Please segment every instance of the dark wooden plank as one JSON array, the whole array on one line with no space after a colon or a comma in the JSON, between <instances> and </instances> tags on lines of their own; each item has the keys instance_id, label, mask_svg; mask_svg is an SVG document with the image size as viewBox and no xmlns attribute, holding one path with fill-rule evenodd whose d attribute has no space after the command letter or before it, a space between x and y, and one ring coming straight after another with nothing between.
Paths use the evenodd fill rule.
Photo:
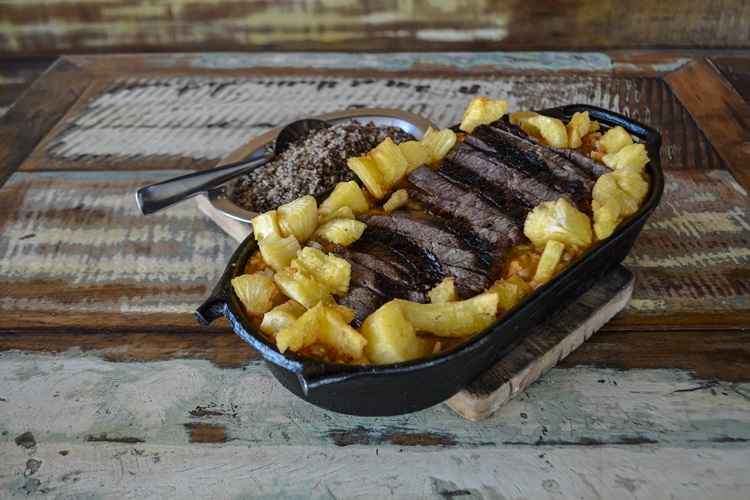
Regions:
<instances>
[{"instance_id":1,"label":"dark wooden plank","mask_svg":"<svg viewBox=\"0 0 750 500\"><path fill-rule=\"evenodd\" d=\"M9 106L27 89L30 84L52 64L53 60L46 58L33 59L0 59L0 108Z\"/></svg>"},{"instance_id":2,"label":"dark wooden plank","mask_svg":"<svg viewBox=\"0 0 750 500\"><path fill-rule=\"evenodd\" d=\"M679 5L642 0L567 2L563 6L551 0L539 0L535 2L432 2L425 0L406 2L324 2L301 0L283 2L194 0L172 2L169 6L155 5L147 0L129 1L46 2L39 0L6 2L3 8L3 21L7 27L0 38L0 54L45 54L113 51L126 52L160 51L313 50L360 51L387 50L580 50L614 48L673 47L747 47L750 43L750 9L745 2L734 0L707 2L700 0L682 0Z\"/></svg>"},{"instance_id":3,"label":"dark wooden plank","mask_svg":"<svg viewBox=\"0 0 750 500\"><path fill-rule=\"evenodd\" d=\"M748 161L750 154L750 106L707 60L697 60L664 77L677 97L693 118L741 185L750 190L750 168Z\"/></svg>"},{"instance_id":4,"label":"dark wooden plank","mask_svg":"<svg viewBox=\"0 0 750 500\"><path fill-rule=\"evenodd\" d=\"M56 63L36 82L30 87L0 119L0 187L5 182L37 144L63 116L89 85L92 78L75 65L63 59Z\"/></svg>"},{"instance_id":5,"label":"dark wooden plank","mask_svg":"<svg viewBox=\"0 0 750 500\"><path fill-rule=\"evenodd\" d=\"M710 57L711 62L717 67L734 88L743 98L746 102L750 103L750 55L719 55Z\"/></svg>"},{"instance_id":6,"label":"dark wooden plank","mask_svg":"<svg viewBox=\"0 0 750 500\"><path fill-rule=\"evenodd\" d=\"M697 378L732 382L750 382L750 330L736 331L648 331L630 332L609 330L605 327L562 361L557 368L589 366L627 370L642 369L677 369L693 371ZM76 328L39 328L35 330L0 334L0 352L12 351L46 353L80 352L100 357L111 362L150 362L174 359L206 359L218 366L227 368L240 367L259 360L257 353L224 326L224 331L175 331L166 333L160 329L153 331L140 331L136 328L121 332L97 331L92 327L87 331Z\"/></svg>"}]
</instances>

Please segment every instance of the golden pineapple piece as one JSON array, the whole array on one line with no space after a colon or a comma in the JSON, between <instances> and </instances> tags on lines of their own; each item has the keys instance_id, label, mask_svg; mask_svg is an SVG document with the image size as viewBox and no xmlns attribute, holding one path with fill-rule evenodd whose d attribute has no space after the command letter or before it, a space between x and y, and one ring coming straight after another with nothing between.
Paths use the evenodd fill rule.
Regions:
<instances>
[{"instance_id":1,"label":"golden pineapple piece","mask_svg":"<svg viewBox=\"0 0 750 500\"><path fill-rule=\"evenodd\" d=\"M296 255L300 248L299 241L293 236L281 237L275 234L269 234L259 241L258 245L262 258L266 264L276 271L278 271L286 267Z\"/></svg>"},{"instance_id":2,"label":"golden pineapple piece","mask_svg":"<svg viewBox=\"0 0 750 500\"><path fill-rule=\"evenodd\" d=\"M622 220L636 212L648 193L649 185L646 176L641 173L642 165L642 159L637 162L623 163L618 169L602 176L596 181L592 194L592 207L594 215L594 230L596 237L600 240L610 236ZM627 146L616 154L619 154L632 146Z\"/></svg>"},{"instance_id":3,"label":"golden pineapple piece","mask_svg":"<svg viewBox=\"0 0 750 500\"><path fill-rule=\"evenodd\" d=\"M427 150L429 154L430 160L433 163L441 160L451 149L456 144L457 136L451 129L443 129L439 131L435 131L430 126L420 142Z\"/></svg>"},{"instance_id":4,"label":"golden pineapple piece","mask_svg":"<svg viewBox=\"0 0 750 500\"><path fill-rule=\"evenodd\" d=\"M511 124L521 126L523 122L530 118L534 116L538 116L539 114L535 112L531 111L518 111L509 114L509 120Z\"/></svg>"},{"instance_id":5,"label":"golden pineapple piece","mask_svg":"<svg viewBox=\"0 0 750 500\"><path fill-rule=\"evenodd\" d=\"M368 342L362 334L350 326L344 315L342 315L339 309L330 305L319 304L316 308L320 308L320 316L318 336L316 341L332 349L340 356L351 359L358 359L363 357L365 347Z\"/></svg>"},{"instance_id":6,"label":"golden pineapple piece","mask_svg":"<svg viewBox=\"0 0 750 500\"><path fill-rule=\"evenodd\" d=\"M339 316L348 324L352 322L355 316L354 310L346 306L339 304L331 303L333 304L327 304L328 308L335 309Z\"/></svg>"},{"instance_id":7,"label":"golden pineapple piece","mask_svg":"<svg viewBox=\"0 0 750 500\"><path fill-rule=\"evenodd\" d=\"M260 241L267 236L271 234L278 236L282 236L280 228L278 224L278 218L276 210L271 210L254 217L251 221L256 241Z\"/></svg>"},{"instance_id":8,"label":"golden pineapple piece","mask_svg":"<svg viewBox=\"0 0 750 500\"><path fill-rule=\"evenodd\" d=\"M596 200L592 201L592 206L594 214L594 222L593 226L595 235L598 240L604 239L610 236L618 226L620 219L621 207L618 201L610 198L604 202L600 202Z\"/></svg>"},{"instance_id":9,"label":"golden pineapple piece","mask_svg":"<svg viewBox=\"0 0 750 500\"><path fill-rule=\"evenodd\" d=\"M624 147L633 144L632 136L621 126L617 126L606 131L597 143L597 149L606 154L616 153Z\"/></svg>"},{"instance_id":10,"label":"golden pineapple piece","mask_svg":"<svg viewBox=\"0 0 750 500\"><path fill-rule=\"evenodd\" d=\"M407 141L399 144L398 146L407 161L407 167L406 174L410 173L419 166L424 165L430 162L430 154L426 147L417 141Z\"/></svg>"},{"instance_id":11,"label":"golden pineapple piece","mask_svg":"<svg viewBox=\"0 0 750 500\"><path fill-rule=\"evenodd\" d=\"M279 294L278 290L269 274L265 272L257 272L259 273L246 274L233 278L231 281L232 288L245 309L249 314L258 315L262 314L270 310L273 306L273 301Z\"/></svg>"},{"instance_id":12,"label":"golden pineapple piece","mask_svg":"<svg viewBox=\"0 0 750 500\"><path fill-rule=\"evenodd\" d=\"M569 148L579 148L582 144L582 137L589 133L590 127L590 120L588 111L578 112L574 113L566 127L568 135Z\"/></svg>"},{"instance_id":13,"label":"golden pineapple piece","mask_svg":"<svg viewBox=\"0 0 750 500\"><path fill-rule=\"evenodd\" d=\"M351 265L344 259L331 254L326 254L320 250L312 247L305 247L298 252L297 257L291 263L291 267L296 269L311 277L326 287L330 293L341 296L345 295L348 291L351 272Z\"/></svg>"},{"instance_id":14,"label":"golden pineapple piece","mask_svg":"<svg viewBox=\"0 0 750 500\"><path fill-rule=\"evenodd\" d=\"M288 267L279 271L274 275L273 280L281 291L285 296L300 303L308 309L321 302L326 303L332 303L333 299L327 287L298 269L296 268Z\"/></svg>"},{"instance_id":15,"label":"golden pineapple piece","mask_svg":"<svg viewBox=\"0 0 750 500\"><path fill-rule=\"evenodd\" d=\"M527 296L533 291L530 285L519 276L515 275L506 279L497 281L488 291L498 294L498 305L501 310L508 311L517 305Z\"/></svg>"},{"instance_id":16,"label":"golden pineapple piece","mask_svg":"<svg viewBox=\"0 0 750 500\"><path fill-rule=\"evenodd\" d=\"M361 214L369 211L369 204L359 185L354 181L338 182L331 193L321 204L318 211L323 214L330 214L335 212L344 207L348 207L354 214Z\"/></svg>"},{"instance_id":17,"label":"golden pineapple piece","mask_svg":"<svg viewBox=\"0 0 750 500\"><path fill-rule=\"evenodd\" d=\"M598 178L595 184L592 193L592 199L604 204L609 200L616 200L620 207L619 211L622 217L626 217L635 213L639 206L639 201L631 196L624 190L620 186L618 176L613 172L604 175Z\"/></svg>"},{"instance_id":18,"label":"golden pineapple piece","mask_svg":"<svg viewBox=\"0 0 750 500\"><path fill-rule=\"evenodd\" d=\"M617 152L606 154L603 158L603 163L614 170L626 168L630 168L638 172L643 172L645 166L649 161L648 155L643 144L630 144L620 148Z\"/></svg>"},{"instance_id":19,"label":"golden pineapple piece","mask_svg":"<svg viewBox=\"0 0 750 500\"><path fill-rule=\"evenodd\" d=\"M440 304L450 302L455 302L458 298L455 289L455 279L450 277L444 279L427 293L431 303L436 304Z\"/></svg>"},{"instance_id":20,"label":"golden pineapple piece","mask_svg":"<svg viewBox=\"0 0 750 500\"><path fill-rule=\"evenodd\" d=\"M527 216L524 226L524 234L536 247L541 248L550 240L556 240L571 246L581 248L589 246L592 242L591 222L588 216L577 209L565 198L561 198L554 202L545 202L534 208Z\"/></svg>"},{"instance_id":21,"label":"golden pineapple piece","mask_svg":"<svg viewBox=\"0 0 750 500\"><path fill-rule=\"evenodd\" d=\"M399 189L392 194L387 201L383 206L384 211L388 213L392 212L403 206L408 202L409 198L408 192L404 189Z\"/></svg>"},{"instance_id":22,"label":"golden pineapple piece","mask_svg":"<svg viewBox=\"0 0 750 500\"><path fill-rule=\"evenodd\" d=\"M389 189L404 177L406 173L408 163L400 148L388 137L368 153L374 160L382 176L385 187Z\"/></svg>"},{"instance_id":23,"label":"golden pineapple piece","mask_svg":"<svg viewBox=\"0 0 750 500\"><path fill-rule=\"evenodd\" d=\"M347 206L343 206L332 212L327 214L319 212L319 224L322 224L331 220L336 219L355 219L355 215L351 208Z\"/></svg>"},{"instance_id":24,"label":"golden pineapple piece","mask_svg":"<svg viewBox=\"0 0 750 500\"><path fill-rule=\"evenodd\" d=\"M594 133L599 131L601 127L600 123L598 121L592 120L591 119L589 128L588 133Z\"/></svg>"},{"instance_id":25,"label":"golden pineapple piece","mask_svg":"<svg viewBox=\"0 0 750 500\"><path fill-rule=\"evenodd\" d=\"M316 239L330 242L338 245L347 246L359 239L366 228L366 223L357 220L347 219L333 219L321 225L317 230L315 234Z\"/></svg>"},{"instance_id":26,"label":"golden pineapple piece","mask_svg":"<svg viewBox=\"0 0 750 500\"><path fill-rule=\"evenodd\" d=\"M383 176L374 159L368 156L361 157L352 157L347 160L348 167L355 173L365 186L370 194L376 199L379 200L385 196L387 189Z\"/></svg>"},{"instance_id":27,"label":"golden pineapple piece","mask_svg":"<svg viewBox=\"0 0 750 500\"><path fill-rule=\"evenodd\" d=\"M560 261L565 247L564 244L554 240L550 240L546 244L543 252L538 264L536 272L532 281L537 284L541 284L547 281L553 277Z\"/></svg>"},{"instance_id":28,"label":"golden pineapple piece","mask_svg":"<svg viewBox=\"0 0 750 500\"><path fill-rule=\"evenodd\" d=\"M501 100L495 100L482 96L477 96L471 100L464 113L459 129L470 134L477 126L489 124L498 120L507 112L508 105L507 101Z\"/></svg>"},{"instance_id":29,"label":"golden pineapple piece","mask_svg":"<svg viewBox=\"0 0 750 500\"><path fill-rule=\"evenodd\" d=\"M364 351L368 359L375 364L382 364L402 362L411 360L426 356L433 352L434 342L417 336L414 328L404 315L397 301L390 301L369 315L365 320L361 329L362 334L367 341Z\"/></svg>"},{"instance_id":30,"label":"golden pineapple piece","mask_svg":"<svg viewBox=\"0 0 750 500\"><path fill-rule=\"evenodd\" d=\"M292 300L288 300L272 309L264 314L260 327L261 331L269 335L274 335L281 330L290 326L305 312L304 306Z\"/></svg>"},{"instance_id":31,"label":"golden pineapple piece","mask_svg":"<svg viewBox=\"0 0 750 500\"><path fill-rule=\"evenodd\" d=\"M276 345L278 350L283 353L288 349L295 352L312 345L317 340L321 322L321 309L318 307L312 307L305 312L300 316L290 325L278 331L275 336Z\"/></svg>"},{"instance_id":32,"label":"golden pineapple piece","mask_svg":"<svg viewBox=\"0 0 750 500\"><path fill-rule=\"evenodd\" d=\"M279 226L283 235L286 236L293 235L298 241L303 242L307 240L313 233L317 227L318 219L318 214L317 203L314 197L307 195L280 206L277 210L279 222Z\"/></svg>"},{"instance_id":33,"label":"golden pineapple piece","mask_svg":"<svg viewBox=\"0 0 750 500\"><path fill-rule=\"evenodd\" d=\"M538 133L545 143L553 147L564 148L568 148L568 133L564 123L559 119L541 115L537 115L528 118L523 122L538 130Z\"/></svg>"},{"instance_id":34,"label":"golden pineapple piece","mask_svg":"<svg viewBox=\"0 0 750 500\"><path fill-rule=\"evenodd\" d=\"M485 292L467 300L438 304L423 304L399 299L395 300L400 306L406 318L414 327L417 331L431 333L438 336L451 337L463 337L472 335L481 331L493 323L496 317L498 302L497 293Z\"/></svg>"}]
</instances>

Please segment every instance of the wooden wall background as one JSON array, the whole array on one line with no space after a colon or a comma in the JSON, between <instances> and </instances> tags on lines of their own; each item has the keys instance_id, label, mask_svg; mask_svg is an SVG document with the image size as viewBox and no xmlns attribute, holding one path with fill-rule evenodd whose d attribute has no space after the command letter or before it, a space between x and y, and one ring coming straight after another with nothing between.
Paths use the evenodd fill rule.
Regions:
<instances>
[{"instance_id":1,"label":"wooden wall background","mask_svg":"<svg viewBox=\"0 0 750 500\"><path fill-rule=\"evenodd\" d=\"M48 56L63 53L100 52L246 50L448 50L576 50L634 48L742 48L750 46L750 3L745 0L684 0L680 1L616 0L574 1L526 0L376 0L366 1L344 0L172 0L1 0L0 5L0 57Z\"/></svg>"}]
</instances>

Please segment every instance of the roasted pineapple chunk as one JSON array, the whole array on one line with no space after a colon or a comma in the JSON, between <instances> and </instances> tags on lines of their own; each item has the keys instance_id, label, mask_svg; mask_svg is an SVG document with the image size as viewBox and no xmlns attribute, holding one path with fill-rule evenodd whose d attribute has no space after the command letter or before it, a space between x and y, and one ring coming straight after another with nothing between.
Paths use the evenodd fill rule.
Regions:
<instances>
[{"instance_id":1,"label":"roasted pineapple chunk","mask_svg":"<svg viewBox=\"0 0 750 500\"><path fill-rule=\"evenodd\" d=\"M318 282L325 286L330 293L341 296L348 292L351 272L351 265L344 259L331 254L326 254L320 250L310 247L305 247L298 252L297 257L291 263L291 267L296 269L315 279Z\"/></svg>"},{"instance_id":2,"label":"roasted pineapple chunk","mask_svg":"<svg viewBox=\"0 0 750 500\"><path fill-rule=\"evenodd\" d=\"M348 207L356 214L366 213L369 209L369 204L359 185L354 181L338 182L331 193L321 204L319 208L319 213L324 214L330 214L335 212L344 207Z\"/></svg>"},{"instance_id":3,"label":"roasted pineapple chunk","mask_svg":"<svg viewBox=\"0 0 750 500\"><path fill-rule=\"evenodd\" d=\"M622 126L617 126L608 130L597 142L597 149L606 154L616 153L624 147L633 144L633 141L629 133Z\"/></svg>"},{"instance_id":4,"label":"roasted pineapple chunk","mask_svg":"<svg viewBox=\"0 0 750 500\"><path fill-rule=\"evenodd\" d=\"M485 292L467 300L438 304L423 304L399 299L395 300L400 306L406 318L414 327L418 331L431 333L435 335L447 337L464 337L480 332L494 321L496 317L498 298L497 293Z\"/></svg>"},{"instance_id":5,"label":"roasted pineapple chunk","mask_svg":"<svg viewBox=\"0 0 750 500\"><path fill-rule=\"evenodd\" d=\"M388 213L394 211L403 206L407 203L409 199L408 192L404 189L399 189L392 194L387 201L383 206L384 211Z\"/></svg>"},{"instance_id":6,"label":"roasted pineapple chunk","mask_svg":"<svg viewBox=\"0 0 750 500\"><path fill-rule=\"evenodd\" d=\"M366 223L357 220L347 219L333 219L321 225L315 233L315 238L324 240L338 245L347 246L359 239L366 228Z\"/></svg>"},{"instance_id":7,"label":"roasted pineapple chunk","mask_svg":"<svg viewBox=\"0 0 750 500\"><path fill-rule=\"evenodd\" d=\"M231 284L234 291L238 298L245 308L248 313L256 315L262 314L270 310L273 306L273 300L278 296L279 292L268 272L257 272L259 273L246 274L236 277L231 280Z\"/></svg>"},{"instance_id":8,"label":"roasted pineapple chunk","mask_svg":"<svg viewBox=\"0 0 750 500\"><path fill-rule=\"evenodd\" d=\"M374 159L383 179L384 184L388 190L404 177L406 173L408 163L406 158L396 144L389 138L386 138L368 154Z\"/></svg>"},{"instance_id":9,"label":"roasted pineapple chunk","mask_svg":"<svg viewBox=\"0 0 750 500\"><path fill-rule=\"evenodd\" d=\"M339 309L330 305L319 304L321 318L319 324L319 328L317 342L330 348L334 351L341 357L352 359L360 359L364 354L364 349L368 342L363 335L348 324L349 323Z\"/></svg>"},{"instance_id":10,"label":"roasted pineapple chunk","mask_svg":"<svg viewBox=\"0 0 750 500\"><path fill-rule=\"evenodd\" d=\"M507 112L508 105L507 101L501 100L493 100L483 96L477 96L471 100L464 113L459 129L470 134L477 126L489 124L498 120Z\"/></svg>"},{"instance_id":11,"label":"roasted pineapple chunk","mask_svg":"<svg viewBox=\"0 0 750 500\"><path fill-rule=\"evenodd\" d=\"M407 141L399 144L398 146L407 161L407 167L406 174L410 173L419 166L426 164L430 162L430 154L426 147L417 141Z\"/></svg>"},{"instance_id":12,"label":"roasted pineapple chunk","mask_svg":"<svg viewBox=\"0 0 750 500\"><path fill-rule=\"evenodd\" d=\"M589 133L590 127L590 120L588 111L578 112L574 113L566 127L568 135L569 148L579 148L582 144L582 137Z\"/></svg>"},{"instance_id":13,"label":"roasted pineapple chunk","mask_svg":"<svg viewBox=\"0 0 750 500\"><path fill-rule=\"evenodd\" d=\"M439 131L436 131L429 127L424 136L420 142L428 151L431 162L436 162L441 160L451 149L456 144L457 136L451 129L443 129Z\"/></svg>"},{"instance_id":14,"label":"roasted pineapple chunk","mask_svg":"<svg viewBox=\"0 0 750 500\"><path fill-rule=\"evenodd\" d=\"M579 211L566 198L561 198L554 202L546 202L537 206L528 214L524 226L524 233L536 247L541 248L550 240L556 240L571 246L581 248L590 245L592 241L591 221L587 215Z\"/></svg>"},{"instance_id":15,"label":"roasted pineapple chunk","mask_svg":"<svg viewBox=\"0 0 750 500\"><path fill-rule=\"evenodd\" d=\"M521 302L526 296L530 294L533 290L530 285L519 276L515 275L506 279L497 281L488 291L498 294L498 306L503 311L507 311L511 309Z\"/></svg>"},{"instance_id":16,"label":"roasted pineapple chunk","mask_svg":"<svg viewBox=\"0 0 750 500\"><path fill-rule=\"evenodd\" d=\"M271 234L278 236L282 236L278 223L278 218L276 210L272 210L261 214L252 219L251 222L256 241L260 241L267 236Z\"/></svg>"},{"instance_id":17,"label":"roasted pineapple chunk","mask_svg":"<svg viewBox=\"0 0 750 500\"><path fill-rule=\"evenodd\" d=\"M434 304L440 304L450 302L455 302L458 298L455 289L455 279L450 277L444 279L437 285L428 292L428 297L430 298L430 302Z\"/></svg>"},{"instance_id":18,"label":"roasted pineapple chunk","mask_svg":"<svg viewBox=\"0 0 750 500\"><path fill-rule=\"evenodd\" d=\"M288 300L272 309L264 314L260 327L261 331L270 335L274 335L278 332L294 323L305 311L304 306L292 300Z\"/></svg>"},{"instance_id":19,"label":"roasted pineapple chunk","mask_svg":"<svg viewBox=\"0 0 750 500\"><path fill-rule=\"evenodd\" d=\"M317 203L314 197L306 195L281 206L277 208L280 229L284 236L293 235L298 241L303 242L307 240L313 233L317 227L318 219L318 214Z\"/></svg>"},{"instance_id":20,"label":"roasted pineapple chunk","mask_svg":"<svg viewBox=\"0 0 750 500\"><path fill-rule=\"evenodd\" d=\"M355 219L355 215L351 208L347 206L342 206L335 211L327 214L321 213L319 211L319 224L322 224L331 220L336 219Z\"/></svg>"},{"instance_id":21,"label":"roasted pineapple chunk","mask_svg":"<svg viewBox=\"0 0 750 500\"><path fill-rule=\"evenodd\" d=\"M595 184L592 194L592 207L594 215L594 229L597 239L601 240L611 235L622 220L626 217L635 213L647 194L649 187L647 180L640 171L638 164L631 163L623 166L613 172L601 176ZM626 146L622 151L631 146Z\"/></svg>"},{"instance_id":22,"label":"roasted pineapple chunk","mask_svg":"<svg viewBox=\"0 0 750 500\"><path fill-rule=\"evenodd\" d=\"M371 195L376 199L380 200L385 196L387 189L384 179L374 159L368 156L361 157L352 157L347 160L348 167L355 173L365 186Z\"/></svg>"},{"instance_id":23,"label":"roasted pineapple chunk","mask_svg":"<svg viewBox=\"0 0 750 500\"><path fill-rule=\"evenodd\" d=\"M641 173L649 160L644 144L630 144L621 148L615 153L606 154L603 158L603 162L608 166L614 170L629 168L637 172Z\"/></svg>"},{"instance_id":24,"label":"roasted pineapple chunk","mask_svg":"<svg viewBox=\"0 0 750 500\"><path fill-rule=\"evenodd\" d=\"M564 148L568 148L568 133L564 124L561 120L543 115L536 115L528 118L521 124L525 123L538 130L538 135L547 144L553 147Z\"/></svg>"},{"instance_id":25,"label":"roasted pineapple chunk","mask_svg":"<svg viewBox=\"0 0 750 500\"><path fill-rule=\"evenodd\" d=\"M536 272L532 281L537 284L541 284L547 281L553 277L556 269L561 259L565 247L564 244L554 240L549 240L546 244L538 264Z\"/></svg>"},{"instance_id":26,"label":"roasted pineapple chunk","mask_svg":"<svg viewBox=\"0 0 750 500\"><path fill-rule=\"evenodd\" d=\"M317 343L321 344L333 350L340 356L351 359L360 359L363 355L365 346L367 342L363 336L349 325L339 309L335 305L319 303L305 312L294 323L276 333L276 342L278 350L283 353L288 349L292 351L298 351Z\"/></svg>"},{"instance_id":27,"label":"roasted pineapple chunk","mask_svg":"<svg viewBox=\"0 0 750 500\"><path fill-rule=\"evenodd\" d=\"M361 327L362 334L367 341L364 352L371 362L377 364L383 364L401 362L419 358L429 355L433 351L434 342L417 336L414 328L404 315L397 301L390 301L368 316Z\"/></svg>"},{"instance_id":28,"label":"roasted pineapple chunk","mask_svg":"<svg viewBox=\"0 0 750 500\"><path fill-rule=\"evenodd\" d=\"M258 242L258 246L262 257L265 263L273 269L278 271L286 267L296 255L300 248L299 241L293 236L281 237L275 234L269 234Z\"/></svg>"},{"instance_id":29,"label":"roasted pineapple chunk","mask_svg":"<svg viewBox=\"0 0 750 500\"><path fill-rule=\"evenodd\" d=\"M281 291L285 296L300 303L308 309L321 302L326 303L332 303L333 299L327 287L310 276L301 271L297 268L288 267L279 271L274 275L273 280Z\"/></svg>"},{"instance_id":30,"label":"roasted pineapple chunk","mask_svg":"<svg viewBox=\"0 0 750 500\"><path fill-rule=\"evenodd\" d=\"M275 338L277 348L282 354L288 349L294 352L310 346L317 340L319 330L321 321L320 307L312 307L296 319L293 323L277 332Z\"/></svg>"}]
</instances>

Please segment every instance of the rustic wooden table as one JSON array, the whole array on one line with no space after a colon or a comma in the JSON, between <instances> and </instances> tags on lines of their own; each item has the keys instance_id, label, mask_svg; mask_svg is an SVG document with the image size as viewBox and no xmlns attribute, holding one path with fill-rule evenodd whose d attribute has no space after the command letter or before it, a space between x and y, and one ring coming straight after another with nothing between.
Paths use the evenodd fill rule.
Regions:
<instances>
[{"instance_id":1,"label":"rustic wooden table","mask_svg":"<svg viewBox=\"0 0 750 500\"><path fill-rule=\"evenodd\" d=\"M0 497L27 494L54 497L196 497L531 498L749 498L750 485L750 219L747 190L750 186L750 55L647 52L559 54L219 54L67 57L57 61L3 114L0 129ZM454 121L472 93L505 96L515 110L582 101L614 109L658 127L664 135L663 161L667 174L666 196L626 262L638 281L628 309L520 397L483 422L466 422L443 405L411 415L389 418L356 418L324 412L288 395L224 322L204 330L190 315L214 282L236 244L188 203L148 218L138 216L132 195L136 187L183 171L208 167L252 135L299 115L349 106L386 105L426 114L443 126Z\"/></svg>"}]
</instances>

